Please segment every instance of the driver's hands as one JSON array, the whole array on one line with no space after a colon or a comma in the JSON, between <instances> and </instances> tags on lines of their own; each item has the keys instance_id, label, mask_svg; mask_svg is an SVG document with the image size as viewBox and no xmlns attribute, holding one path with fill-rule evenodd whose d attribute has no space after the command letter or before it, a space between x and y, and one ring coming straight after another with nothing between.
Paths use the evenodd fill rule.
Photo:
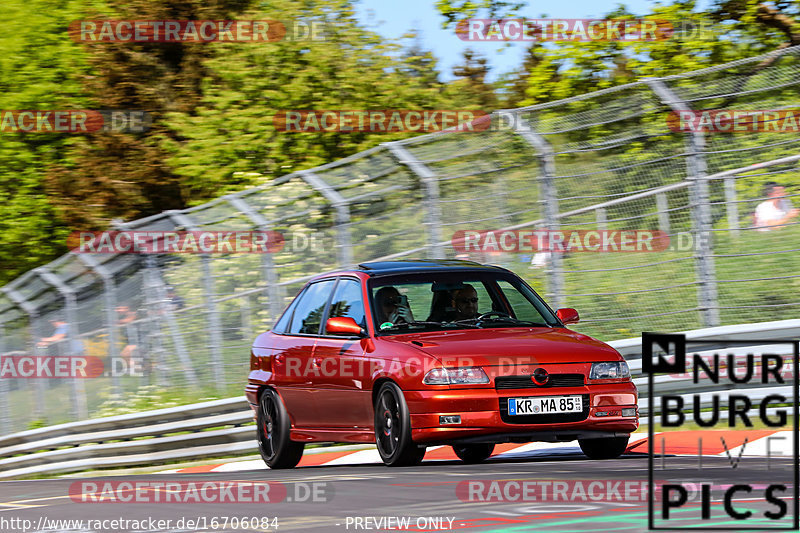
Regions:
<instances>
[{"instance_id":1,"label":"driver's hands","mask_svg":"<svg viewBox=\"0 0 800 533\"><path fill-rule=\"evenodd\" d=\"M401 321L408 323L415 322L411 311L408 307L402 306L398 306L395 311L391 314L389 318L389 322L397 323Z\"/></svg>"}]
</instances>

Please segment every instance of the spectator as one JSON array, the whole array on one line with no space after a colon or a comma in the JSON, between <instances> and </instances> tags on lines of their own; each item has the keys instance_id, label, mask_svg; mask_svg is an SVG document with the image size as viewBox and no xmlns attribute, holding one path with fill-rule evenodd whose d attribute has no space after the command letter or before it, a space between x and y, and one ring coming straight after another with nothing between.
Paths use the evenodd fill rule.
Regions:
<instances>
[{"instance_id":1,"label":"spectator","mask_svg":"<svg viewBox=\"0 0 800 533\"><path fill-rule=\"evenodd\" d=\"M791 202L785 198L785 191L784 187L774 182L768 182L764 188L764 194L768 199L760 203L757 207L754 214L754 224L758 231L768 231L780 227L796 217L800 211L796 208L793 208Z\"/></svg>"},{"instance_id":2,"label":"spectator","mask_svg":"<svg viewBox=\"0 0 800 533\"><path fill-rule=\"evenodd\" d=\"M65 341L69 338L69 325L66 321L59 317L50 318L50 322L53 328L53 333L50 337L42 337L36 345L43 348L52 345L58 346L58 343ZM69 343L70 353L64 355L83 355L83 344L80 340L75 339ZM60 346L67 346L66 343Z\"/></svg>"},{"instance_id":3,"label":"spectator","mask_svg":"<svg viewBox=\"0 0 800 533\"><path fill-rule=\"evenodd\" d=\"M182 309L185 305L183 298L177 295L173 286L167 286L166 291L167 301L173 311Z\"/></svg>"},{"instance_id":4,"label":"spectator","mask_svg":"<svg viewBox=\"0 0 800 533\"><path fill-rule=\"evenodd\" d=\"M121 305L116 308L118 319L118 324L123 335L123 341L125 345L120 353L120 357L129 362L132 356L138 347L138 332L135 324L133 324L137 317L137 313L125 305Z\"/></svg>"}]
</instances>

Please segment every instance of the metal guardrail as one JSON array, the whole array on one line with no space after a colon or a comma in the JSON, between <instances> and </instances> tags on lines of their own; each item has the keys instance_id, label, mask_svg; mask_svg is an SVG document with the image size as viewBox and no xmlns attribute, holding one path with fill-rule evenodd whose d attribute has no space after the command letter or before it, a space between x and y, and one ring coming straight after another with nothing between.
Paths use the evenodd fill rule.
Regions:
<instances>
[{"instance_id":1,"label":"metal guardrail","mask_svg":"<svg viewBox=\"0 0 800 533\"><path fill-rule=\"evenodd\" d=\"M255 453L257 449L252 423L253 415L244 396L152 411L84 421L31 430L0 437L0 480L34 475L55 474L91 469L149 465L207 457ZM795 339L800 337L800 319L708 328L684 332L688 341L710 339L737 340L754 340L754 344L725 350L732 353L760 353L758 340ZM669 385L670 392L682 394L688 391L700 393L703 407L710 405L710 394L715 393L725 396L730 392L722 387L705 384L695 385L688 376L683 379L660 376L661 383ZM647 384L641 373L641 337L614 341L608 343L626 357L638 388ZM746 393L755 401L774 393L791 393L790 387L764 387L754 384ZM648 407L647 398L640 398L640 411L645 415ZM771 353L790 355L792 351L776 351L774 344L768 347Z\"/></svg>"}]
</instances>

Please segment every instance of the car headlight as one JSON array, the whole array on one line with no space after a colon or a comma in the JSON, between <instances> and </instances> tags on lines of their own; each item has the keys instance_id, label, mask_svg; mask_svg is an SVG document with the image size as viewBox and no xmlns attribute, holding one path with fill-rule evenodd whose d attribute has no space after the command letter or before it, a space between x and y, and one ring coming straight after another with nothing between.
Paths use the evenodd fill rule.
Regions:
<instances>
[{"instance_id":1,"label":"car headlight","mask_svg":"<svg viewBox=\"0 0 800 533\"><path fill-rule=\"evenodd\" d=\"M621 361L619 362L601 362L593 363L590 372L589 379L593 380L598 379L609 379L630 378L630 371L626 362Z\"/></svg>"},{"instance_id":2,"label":"car headlight","mask_svg":"<svg viewBox=\"0 0 800 533\"><path fill-rule=\"evenodd\" d=\"M489 378L481 367L464 367L452 369L435 368L426 373L422 383L430 385L467 384L484 384L489 383Z\"/></svg>"}]
</instances>

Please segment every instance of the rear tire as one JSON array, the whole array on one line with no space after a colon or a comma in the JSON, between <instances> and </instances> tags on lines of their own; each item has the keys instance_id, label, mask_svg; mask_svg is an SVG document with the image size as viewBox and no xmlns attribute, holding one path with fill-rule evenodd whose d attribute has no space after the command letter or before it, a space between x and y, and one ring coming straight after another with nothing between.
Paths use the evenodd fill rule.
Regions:
<instances>
[{"instance_id":1,"label":"rear tire","mask_svg":"<svg viewBox=\"0 0 800 533\"><path fill-rule=\"evenodd\" d=\"M394 382L386 382L380 388L376 397L374 410L375 416L375 431L377 448L384 463L388 466L411 466L418 465L422 460L426 451L424 447L420 448L412 441L410 418L408 407L401 389Z\"/></svg>"},{"instance_id":2,"label":"rear tire","mask_svg":"<svg viewBox=\"0 0 800 533\"><path fill-rule=\"evenodd\" d=\"M579 444L584 454L591 459L613 459L622 455L628 446L629 437L606 437L608 438L579 439Z\"/></svg>"},{"instance_id":3,"label":"rear tire","mask_svg":"<svg viewBox=\"0 0 800 533\"><path fill-rule=\"evenodd\" d=\"M264 461L272 469L283 469L294 468L302 458L305 443L290 441L290 421L288 413L279 395L273 389L267 389L261 394L257 419L257 431L259 450Z\"/></svg>"},{"instance_id":4,"label":"rear tire","mask_svg":"<svg viewBox=\"0 0 800 533\"><path fill-rule=\"evenodd\" d=\"M494 450L495 446L494 444L467 444L469 445L452 446L454 452L465 464L475 464L480 463L489 458Z\"/></svg>"}]
</instances>

